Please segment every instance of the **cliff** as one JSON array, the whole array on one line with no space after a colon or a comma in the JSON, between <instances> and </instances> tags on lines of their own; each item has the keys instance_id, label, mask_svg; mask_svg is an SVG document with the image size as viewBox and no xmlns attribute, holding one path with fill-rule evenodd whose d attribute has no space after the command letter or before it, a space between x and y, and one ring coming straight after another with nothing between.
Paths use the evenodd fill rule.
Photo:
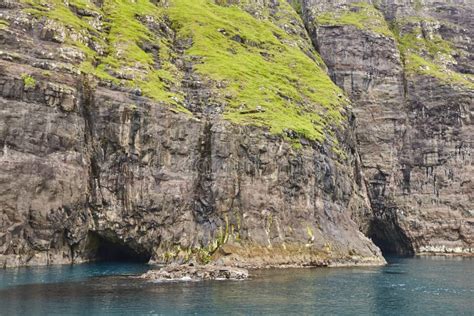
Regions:
<instances>
[{"instance_id":1,"label":"cliff","mask_svg":"<svg viewBox=\"0 0 474 316\"><path fill-rule=\"evenodd\" d=\"M326 73L324 64L312 46L299 17L288 4L228 6L207 1L162 3L119 1L93 2L26 1L3 4L2 18L7 26L2 30L2 138L1 250L4 266L134 258L145 261L166 262L194 259L205 262L219 259L235 265L322 265L348 263L370 264L383 262L378 249L360 233L350 214L370 209L361 179L347 99Z\"/></svg>"},{"instance_id":2,"label":"cliff","mask_svg":"<svg viewBox=\"0 0 474 316\"><path fill-rule=\"evenodd\" d=\"M428 252L472 252L473 212L472 160L472 40L472 11L468 3L446 4L379 2L271 1L101 0L0 0L0 147L0 265L7 266L82 262L93 260L134 260L164 263L191 260L221 262L238 266L383 264L381 252L364 233L385 250L403 253Z\"/></svg>"},{"instance_id":3,"label":"cliff","mask_svg":"<svg viewBox=\"0 0 474 316\"><path fill-rule=\"evenodd\" d=\"M363 228L381 247L389 251L403 254L426 253L447 253L472 254L474 226L473 208L474 194L472 149L473 130L472 117L474 108L473 43L473 1L405 1L391 0L366 2L334 1L329 2L306 0L303 7L304 17L312 39L328 67L331 78L349 94L354 106L358 144L374 216Z\"/></svg>"}]
</instances>

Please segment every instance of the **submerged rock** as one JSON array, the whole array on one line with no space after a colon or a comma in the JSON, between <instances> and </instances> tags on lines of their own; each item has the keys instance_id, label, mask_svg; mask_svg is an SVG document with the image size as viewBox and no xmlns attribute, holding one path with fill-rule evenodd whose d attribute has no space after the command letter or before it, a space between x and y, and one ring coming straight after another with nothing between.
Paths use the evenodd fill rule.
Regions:
<instances>
[{"instance_id":1,"label":"submerged rock","mask_svg":"<svg viewBox=\"0 0 474 316\"><path fill-rule=\"evenodd\" d=\"M170 265L157 270L151 270L140 276L140 278L152 281L161 281L184 280L200 281L201 280L240 280L247 279L249 276L248 270L240 268L212 265Z\"/></svg>"}]
</instances>

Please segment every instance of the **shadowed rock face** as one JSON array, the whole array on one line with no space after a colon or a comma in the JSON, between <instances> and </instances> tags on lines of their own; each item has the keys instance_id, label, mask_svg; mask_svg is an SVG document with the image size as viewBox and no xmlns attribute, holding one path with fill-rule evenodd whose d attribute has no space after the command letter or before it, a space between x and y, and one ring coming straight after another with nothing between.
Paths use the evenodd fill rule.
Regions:
<instances>
[{"instance_id":1,"label":"shadowed rock face","mask_svg":"<svg viewBox=\"0 0 474 316\"><path fill-rule=\"evenodd\" d=\"M81 262L92 260L150 260L158 263L219 260L223 263L242 266L301 265L380 264L384 262L379 249L361 233L352 218L361 218L371 213L356 150L353 121L348 110L342 125L334 126L334 135L341 145L339 154L333 153L333 143L307 141L297 150L288 141L261 128L231 124L213 111L212 89L191 74L185 76L182 88L191 114L176 113L165 104L140 96L140 91L79 74L77 67L83 57L75 50L67 47L67 28L53 27L50 20L26 19L20 4L3 2L1 15L10 25L0 31L1 55L0 70L0 266L10 266ZM186 45L177 43L178 57ZM182 66L189 71L189 65L185 61Z\"/></svg>"},{"instance_id":2,"label":"shadowed rock face","mask_svg":"<svg viewBox=\"0 0 474 316\"><path fill-rule=\"evenodd\" d=\"M290 264L306 263L329 259L380 260L378 249L358 231L355 223L350 219L351 213L368 208L362 189L353 180L358 171L353 157L351 163L340 164L324 146L308 146L296 153L285 141L257 129L236 127L224 121L199 121L170 111L141 99L131 99L121 92L99 89L92 94L85 88L74 89L76 104L70 113L57 106L50 107L40 100L49 94L46 83L38 83L34 91L18 88L19 93L11 97L8 91L2 101L3 136L2 171L2 252L6 265L78 262L100 257L99 245L88 239L90 230L110 244L126 245L134 254L149 253L154 261L180 260L193 255L207 256L223 243L238 243L225 259L239 263L239 251L273 246L275 250L249 256L242 264ZM21 84L8 69L19 65L4 63L6 85ZM130 102L137 104L137 108L129 109Z\"/></svg>"},{"instance_id":3,"label":"shadowed rock face","mask_svg":"<svg viewBox=\"0 0 474 316\"><path fill-rule=\"evenodd\" d=\"M353 1L331 1L331 4L315 0L306 0L304 4L304 17L313 40L325 62L334 81L349 93L354 104L358 144L373 211L372 224L362 227L385 251L405 254L418 253L473 253L474 214L472 208L474 199L472 149L473 128L472 115L474 110L472 36L473 1L374 1L363 6ZM359 23L367 7L374 19L378 15L380 23ZM437 42L432 48L431 41Z\"/></svg>"}]
</instances>

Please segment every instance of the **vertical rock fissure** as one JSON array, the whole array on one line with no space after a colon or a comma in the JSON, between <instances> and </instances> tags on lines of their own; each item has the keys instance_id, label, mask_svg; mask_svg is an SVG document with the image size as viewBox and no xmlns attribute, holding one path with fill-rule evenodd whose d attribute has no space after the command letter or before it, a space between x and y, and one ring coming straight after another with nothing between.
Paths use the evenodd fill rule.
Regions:
<instances>
[{"instance_id":1,"label":"vertical rock fissure","mask_svg":"<svg viewBox=\"0 0 474 316\"><path fill-rule=\"evenodd\" d=\"M79 90L79 102L82 115L84 119L84 138L85 152L89 160L89 172L88 181L87 202L87 206L89 209L93 209L97 203L97 186L100 186L100 170L97 163L95 150L94 147L94 121L92 113L92 109L95 103L94 96L94 90L89 78L84 76L80 79Z\"/></svg>"},{"instance_id":2,"label":"vertical rock fissure","mask_svg":"<svg viewBox=\"0 0 474 316\"><path fill-rule=\"evenodd\" d=\"M79 99L79 103L81 114L84 120L84 153L88 160L88 177L86 195L86 213L92 216L91 220L96 221L98 212L97 207L101 204L102 200L98 202L98 194L100 191L100 168L98 164L94 138L94 117L93 113L95 104L95 90L90 78L82 76L78 85ZM95 261L98 259L98 252L94 253L89 250L90 244L91 233L90 230L85 239L82 247L76 247L78 253L75 255L75 249L71 247L73 262L76 255L80 255L83 259Z\"/></svg>"},{"instance_id":3,"label":"vertical rock fissure","mask_svg":"<svg viewBox=\"0 0 474 316\"><path fill-rule=\"evenodd\" d=\"M213 178L212 171L212 123L208 121L204 126L202 136L200 142L198 162L196 164L198 176L196 180L195 188L195 213L198 223L202 223L210 221L210 215L213 214L215 206L215 199L212 190Z\"/></svg>"}]
</instances>

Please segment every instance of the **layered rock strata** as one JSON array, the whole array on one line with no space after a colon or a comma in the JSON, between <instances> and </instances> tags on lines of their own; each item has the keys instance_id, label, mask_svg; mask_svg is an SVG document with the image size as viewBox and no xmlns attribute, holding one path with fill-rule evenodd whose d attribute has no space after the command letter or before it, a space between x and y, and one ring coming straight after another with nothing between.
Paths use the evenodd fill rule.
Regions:
<instances>
[{"instance_id":1,"label":"layered rock strata","mask_svg":"<svg viewBox=\"0 0 474 316\"><path fill-rule=\"evenodd\" d=\"M136 15L131 18L153 34L138 42L139 46L129 45L131 40L101 42L96 32L113 30L114 7L107 7L108 1L81 8L79 1L69 3L51 1L44 5L34 1L10 2L3 1L1 15L4 27L0 30L1 55L0 68L0 138L2 151L0 161L0 267L82 262L94 260L134 260L159 263L197 261L203 263L220 259L230 265L249 266L359 264L384 264L380 251L360 230L352 218L371 213L356 148L352 115L346 101L332 109L315 106L309 98L338 90L328 79L296 13L292 13L294 26L279 30L272 41L288 33L302 42L295 46L283 38L274 54L306 50L302 62L308 63L327 86L324 90L307 90L308 97L294 105L288 96L275 94L275 102L288 102L282 110L297 116L293 122L290 116L281 121L268 108L242 109L235 113L223 112L230 104L224 102L227 81L204 80L205 68L198 72L193 69L214 59L193 56L193 42L177 36L172 23L156 24L151 17ZM253 54L254 45L261 45L257 53L263 64L273 58L264 54L267 43L249 42L245 35L229 39L230 26L224 25L208 36L238 43ZM280 13L281 5L273 4L239 8L223 5L222 12L242 15L251 21L260 21L259 12ZM164 91L152 89L139 76L144 71L170 79L164 72L175 68L181 81L160 88ZM172 65L163 66L165 62L155 50L165 50L165 46L153 46L142 42L155 36L169 38ZM137 47L154 60L129 64L130 69L115 69L120 58L142 56ZM173 9L173 3L139 1L135 4L121 1L135 9L142 5ZM327 105L340 103L344 95L336 93ZM241 48L232 46L237 59ZM251 122L261 116L262 126ZM338 116L338 121L330 121L327 115ZM87 60L94 54L95 62ZM314 110L305 114L310 105ZM67 15L68 23L60 19ZM251 119L239 120L239 115Z\"/></svg>"},{"instance_id":2,"label":"layered rock strata","mask_svg":"<svg viewBox=\"0 0 474 316\"><path fill-rule=\"evenodd\" d=\"M303 5L304 18L313 40L327 65L333 80L349 94L354 103L358 144L373 211L372 223L361 228L385 250L403 254L443 253L472 254L474 237L474 195L472 149L473 129L472 118L474 107L473 46L473 1L330 1L304 0Z\"/></svg>"}]
</instances>

